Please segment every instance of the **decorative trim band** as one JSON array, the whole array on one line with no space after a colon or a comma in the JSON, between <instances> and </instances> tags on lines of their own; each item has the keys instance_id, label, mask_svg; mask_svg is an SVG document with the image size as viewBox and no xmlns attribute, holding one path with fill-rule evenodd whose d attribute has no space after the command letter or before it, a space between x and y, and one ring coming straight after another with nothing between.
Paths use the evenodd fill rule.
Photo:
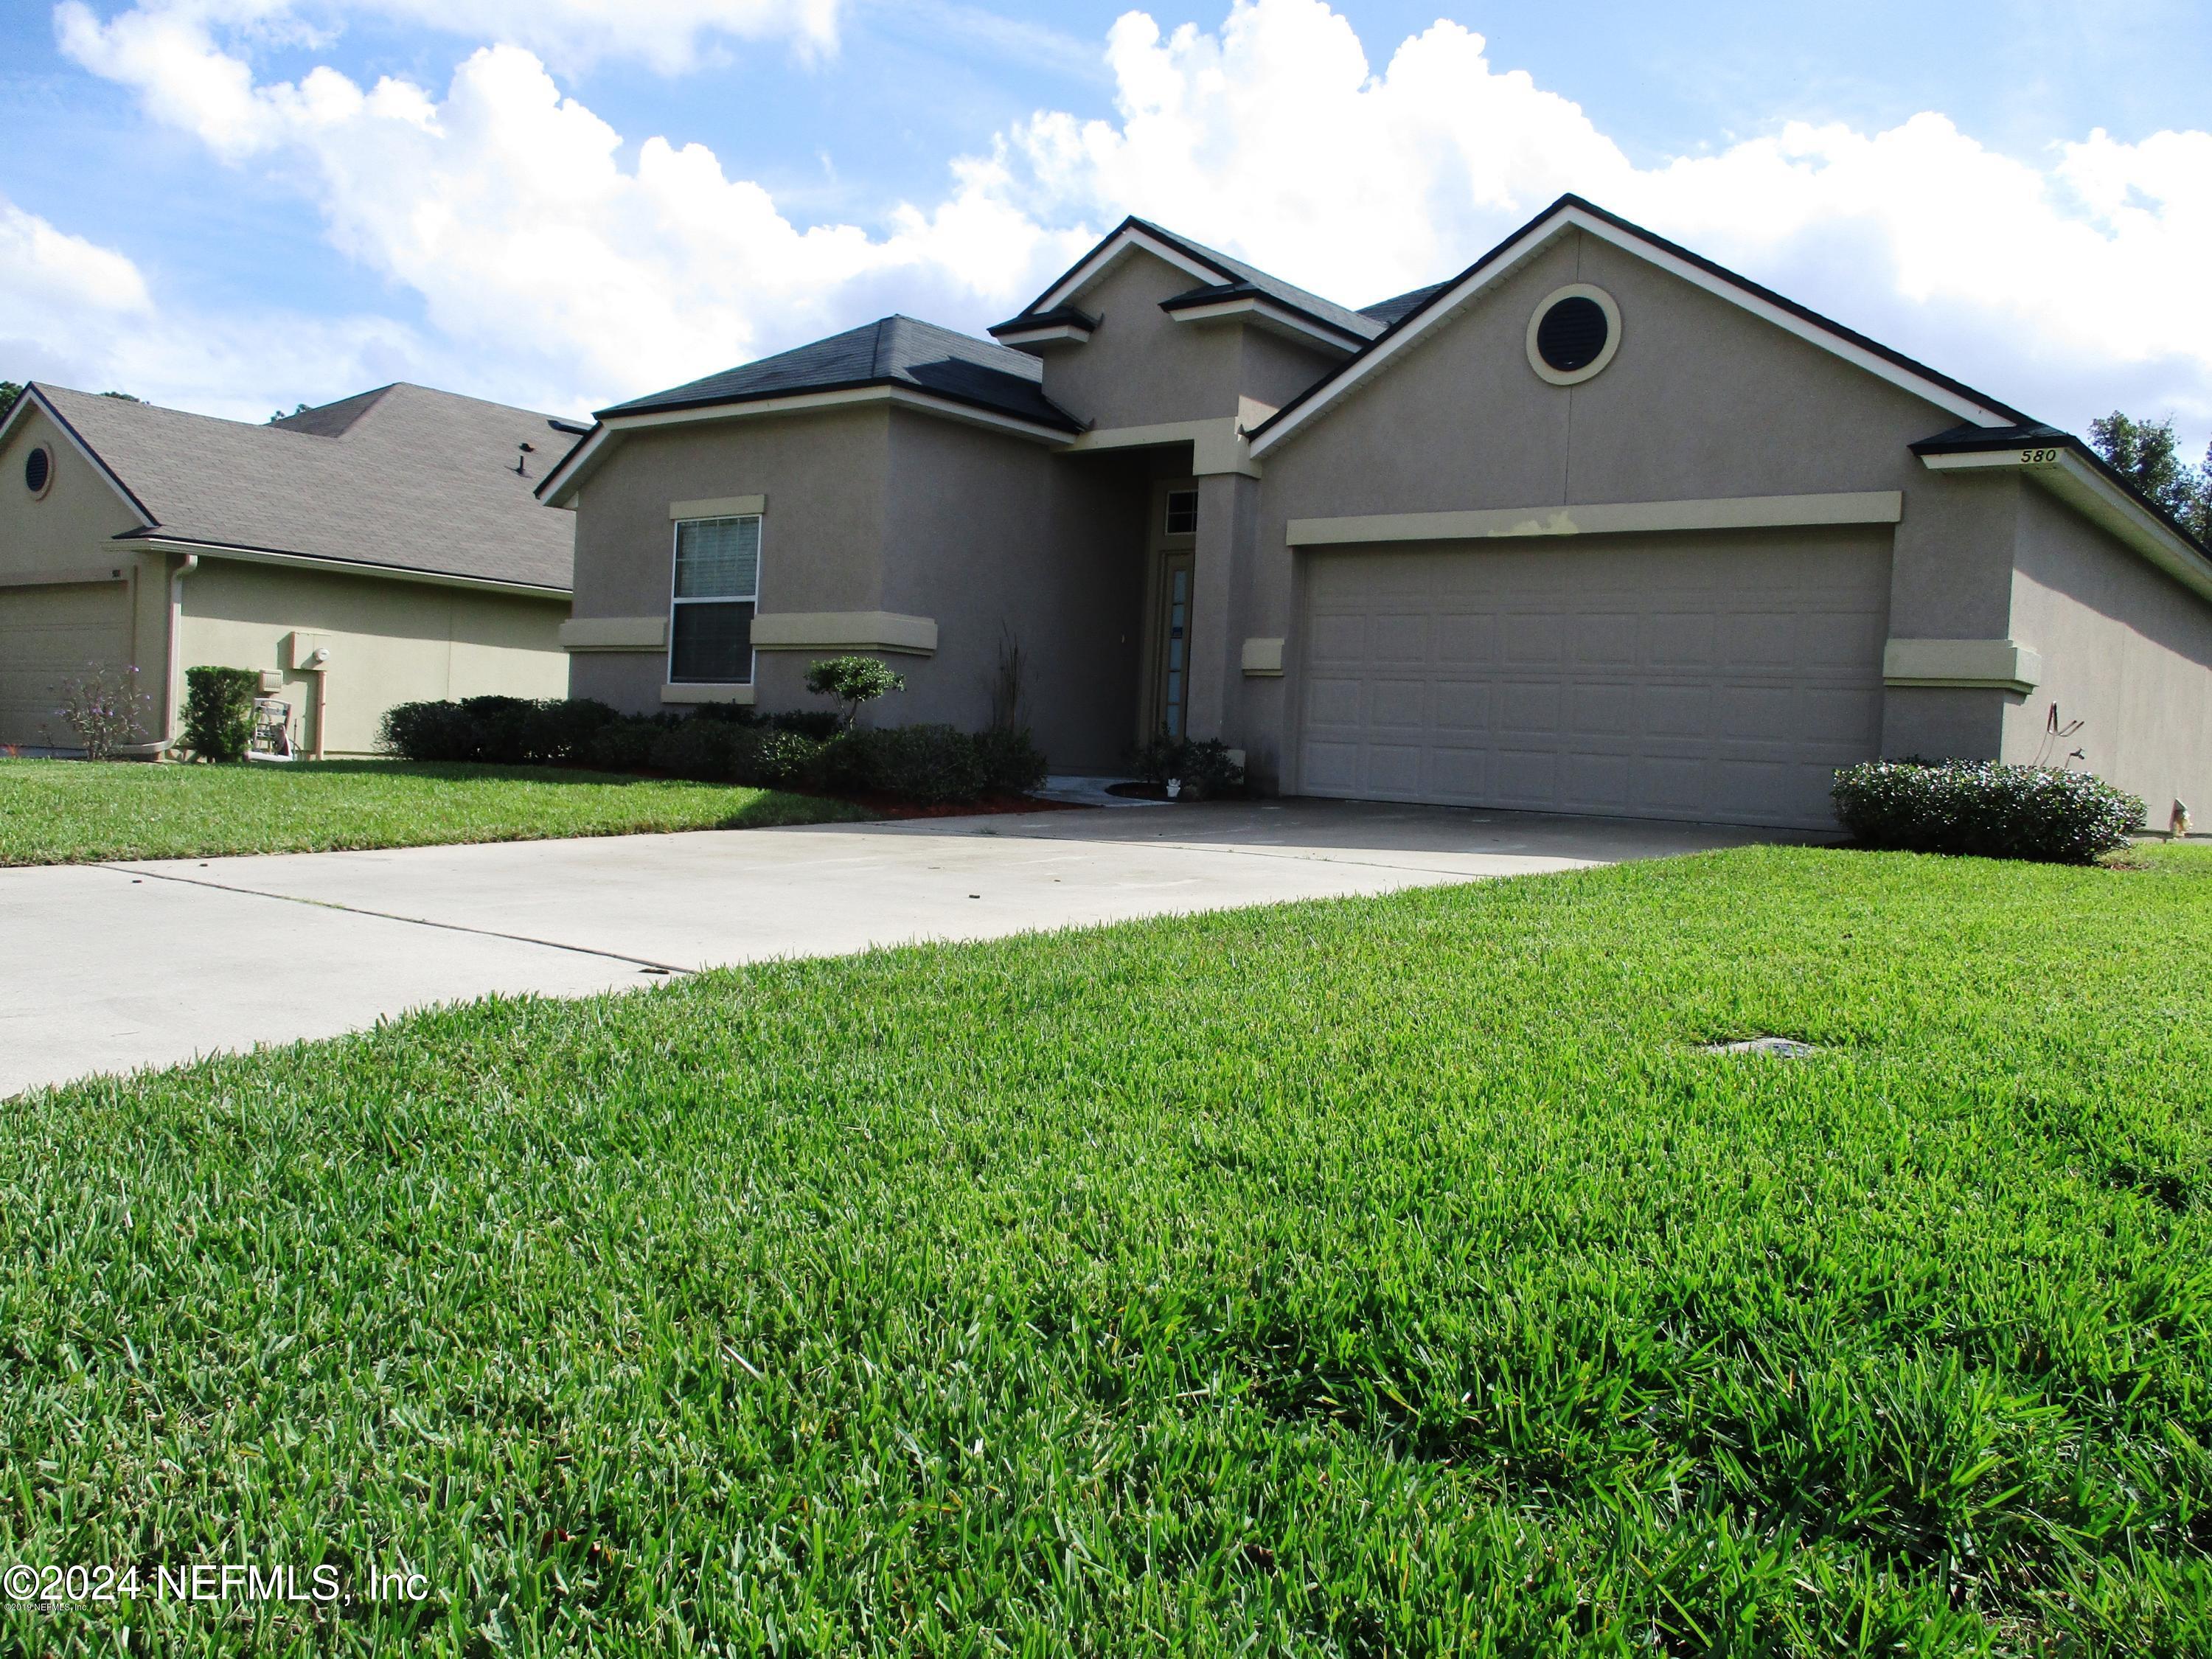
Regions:
<instances>
[{"instance_id":1,"label":"decorative trim band","mask_svg":"<svg viewBox=\"0 0 2212 1659\"><path fill-rule=\"evenodd\" d=\"M1193 474L1197 477L1234 472L1256 477L1261 476L1259 465L1251 459L1239 416L1221 416L1217 418L1106 428L1096 428L1076 436L1064 446L1066 453L1083 453L1099 450L1160 446L1186 442L1193 446Z\"/></svg>"},{"instance_id":2,"label":"decorative trim band","mask_svg":"<svg viewBox=\"0 0 2212 1659\"><path fill-rule=\"evenodd\" d=\"M1281 677L1284 673L1284 640L1280 638L1246 638L1242 646L1242 672L1248 677Z\"/></svg>"},{"instance_id":3,"label":"decorative trim band","mask_svg":"<svg viewBox=\"0 0 2212 1659\"><path fill-rule=\"evenodd\" d=\"M756 702L756 689L752 684L663 684L659 699L665 705L726 704L749 706Z\"/></svg>"},{"instance_id":4,"label":"decorative trim band","mask_svg":"<svg viewBox=\"0 0 2212 1659\"><path fill-rule=\"evenodd\" d=\"M2042 665L2039 652L2010 640L1893 639L1886 642L1883 663L1884 683L1889 686L1999 689L2025 695L2039 683Z\"/></svg>"},{"instance_id":5,"label":"decorative trim band","mask_svg":"<svg viewBox=\"0 0 2212 1659\"><path fill-rule=\"evenodd\" d=\"M560 645L569 653L659 651L665 647L667 622L665 617L573 618L561 625L557 634Z\"/></svg>"},{"instance_id":6,"label":"decorative trim band","mask_svg":"<svg viewBox=\"0 0 2212 1659\"><path fill-rule=\"evenodd\" d=\"M1903 517L1901 491L1844 493L1632 502L1291 520L1285 540L1292 547L1417 541L1497 539L1755 528L1894 524Z\"/></svg>"},{"instance_id":7,"label":"decorative trim band","mask_svg":"<svg viewBox=\"0 0 2212 1659\"><path fill-rule=\"evenodd\" d=\"M756 495L671 501L667 515L672 521L756 515L765 513L766 495Z\"/></svg>"},{"instance_id":8,"label":"decorative trim band","mask_svg":"<svg viewBox=\"0 0 2212 1659\"><path fill-rule=\"evenodd\" d=\"M129 567L102 564L0 572L0 588L125 582L129 580Z\"/></svg>"},{"instance_id":9,"label":"decorative trim band","mask_svg":"<svg viewBox=\"0 0 2212 1659\"><path fill-rule=\"evenodd\" d=\"M755 616L750 639L756 650L823 650L879 652L925 656L933 655L938 647L938 626L934 619L879 611L826 613L777 613Z\"/></svg>"}]
</instances>

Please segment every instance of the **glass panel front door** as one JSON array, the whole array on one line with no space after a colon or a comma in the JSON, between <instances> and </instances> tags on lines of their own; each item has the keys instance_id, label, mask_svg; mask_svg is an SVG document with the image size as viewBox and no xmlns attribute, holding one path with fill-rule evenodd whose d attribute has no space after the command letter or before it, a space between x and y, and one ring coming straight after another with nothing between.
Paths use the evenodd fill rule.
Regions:
<instances>
[{"instance_id":1,"label":"glass panel front door","mask_svg":"<svg viewBox=\"0 0 2212 1659\"><path fill-rule=\"evenodd\" d=\"M1164 563L1161 592L1160 636L1162 643L1159 705L1164 729L1170 738L1180 738L1184 735L1192 576L1194 561L1189 554L1169 555Z\"/></svg>"}]
</instances>

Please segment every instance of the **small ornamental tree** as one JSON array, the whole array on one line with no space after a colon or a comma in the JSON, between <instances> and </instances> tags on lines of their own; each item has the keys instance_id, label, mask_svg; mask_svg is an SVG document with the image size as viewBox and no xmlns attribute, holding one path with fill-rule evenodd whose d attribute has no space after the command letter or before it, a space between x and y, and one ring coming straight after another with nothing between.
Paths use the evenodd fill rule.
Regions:
<instances>
[{"instance_id":1,"label":"small ornamental tree","mask_svg":"<svg viewBox=\"0 0 2212 1659\"><path fill-rule=\"evenodd\" d=\"M817 694L835 698L844 707L841 722L845 729L853 728L862 706L887 694L905 690L904 678L878 659L860 655L848 655L811 663L806 679L807 689Z\"/></svg>"}]
</instances>

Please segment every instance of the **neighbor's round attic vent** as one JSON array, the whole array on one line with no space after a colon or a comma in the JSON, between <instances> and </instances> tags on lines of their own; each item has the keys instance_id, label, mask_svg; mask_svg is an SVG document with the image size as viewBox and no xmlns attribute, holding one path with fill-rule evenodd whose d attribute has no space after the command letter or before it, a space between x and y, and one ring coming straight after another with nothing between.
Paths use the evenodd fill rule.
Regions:
<instances>
[{"instance_id":1,"label":"neighbor's round attic vent","mask_svg":"<svg viewBox=\"0 0 2212 1659\"><path fill-rule=\"evenodd\" d=\"M1608 365L1619 346L1621 330L1619 309L1610 295L1593 285L1577 283L1547 295L1530 316L1527 343L1529 364L1539 376L1553 385L1571 386L1593 377Z\"/></svg>"},{"instance_id":2,"label":"neighbor's round attic vent","mask_svg":"<svg viewBox=\"0 0 2212 1659\"><path fill-rule=\"evenodd\" d=\"M52 453L46 447L41 446L32 448L26 458L23 475L26 487L33 497L43 496L52 481L53 471Z\"/></svg>"}]
</instances>

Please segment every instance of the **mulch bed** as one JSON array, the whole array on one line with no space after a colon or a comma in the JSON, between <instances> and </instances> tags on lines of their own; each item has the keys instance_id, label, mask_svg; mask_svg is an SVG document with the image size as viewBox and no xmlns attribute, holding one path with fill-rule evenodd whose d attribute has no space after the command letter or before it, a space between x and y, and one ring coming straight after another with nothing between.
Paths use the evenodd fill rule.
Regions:
<instances>
[{"instance_id":1,"label":"mulch bed","mask_svg":"<svg viewBox=\"0 0 2212 1659\"><path fill-rule=\"evenodd\" d=\"M921 805L902 798L872 793L842 793L826 797L847 801L862 807L882 818L902 819L1095 810L1083 803L1048 799L1008 793L990 796L972 802Z\"/></svg>"}]
</instances>

